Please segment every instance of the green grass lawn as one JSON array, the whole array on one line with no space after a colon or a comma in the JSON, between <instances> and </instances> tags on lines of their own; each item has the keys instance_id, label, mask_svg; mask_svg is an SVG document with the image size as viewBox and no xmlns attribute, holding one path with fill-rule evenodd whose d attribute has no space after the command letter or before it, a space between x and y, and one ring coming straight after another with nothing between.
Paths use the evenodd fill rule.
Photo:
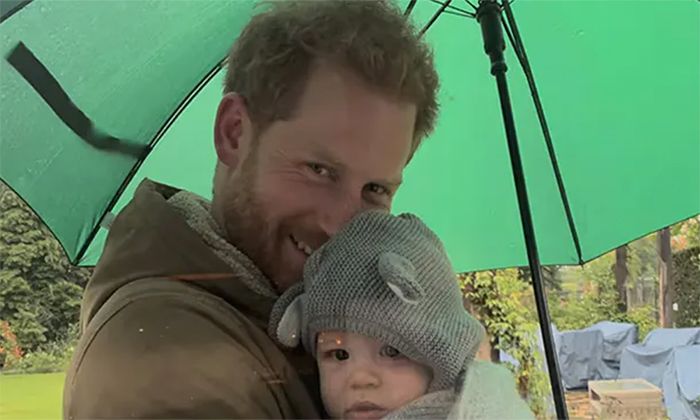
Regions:
<instances>
[{"instance_id":1,"label":"green grass lawn","mask_svg":"<svg viewBox=\"0 0 700 420\"><path fill-rule=\"evenodd\" d=\"M4 420L45 419L62 419L62 392L65 373L52 373L50 374L8 375L0 375L0 419Z\"/></svg>"}]
</instances>

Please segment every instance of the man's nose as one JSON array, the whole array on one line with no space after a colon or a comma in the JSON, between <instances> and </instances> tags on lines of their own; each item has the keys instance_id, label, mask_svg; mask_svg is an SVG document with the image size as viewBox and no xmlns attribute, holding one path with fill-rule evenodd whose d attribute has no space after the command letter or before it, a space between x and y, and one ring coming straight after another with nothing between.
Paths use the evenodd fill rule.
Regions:
<instances>
[{"instance_id":1,"label":"man's nose","mask_svg":"<svg viewBox=\"0 0 700 420\"><path fill-rule=\"evenodd\" d=\"M323 213L320 227L328 237L332 237L357 214L363 210L364 204L361 194L356 195L345 194L333 197L327 202Z\"/></svg>"}]
</instances>

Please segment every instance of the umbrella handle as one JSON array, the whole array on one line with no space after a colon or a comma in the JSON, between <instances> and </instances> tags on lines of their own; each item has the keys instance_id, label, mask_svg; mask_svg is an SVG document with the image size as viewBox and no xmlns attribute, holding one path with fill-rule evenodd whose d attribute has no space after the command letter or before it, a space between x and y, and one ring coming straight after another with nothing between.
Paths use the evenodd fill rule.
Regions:
<instances>
[{"instance_id":1,"label":"umbrella handle","mask_svg":"<svg viewBox=\"0 0 700 420\"><path fill-rule=\"evenodd\" d=\"M524 175L506 77L507 67L504 56L505 44L501 22L501 6L494 0L480 0L476 15L481 27L484 40L484 48L491 61L491 73L496 79L508 146L524 236L532 278L532 282L545 352L547 366L554 399L556 414L558 419L568 420L568 415L554 343L551 327L551 323L545 296L544 286L529 202Z\"/></svg>"},{"instance_id":2,"label":"umbrella handle","mask_svg":"<svg viewBox=\"0 0 700 420\"><path fill-rule=\"evenodd\" d=\"M491 61L491 74L495 76L498 73L505 73L507 70L504 54L505 48L505 43L502 26L500 21L501 11L501 6L494 0L480 0L476 15L476 19L480 24L484 41L484 49Z\"/></svg>"}]
</instances>

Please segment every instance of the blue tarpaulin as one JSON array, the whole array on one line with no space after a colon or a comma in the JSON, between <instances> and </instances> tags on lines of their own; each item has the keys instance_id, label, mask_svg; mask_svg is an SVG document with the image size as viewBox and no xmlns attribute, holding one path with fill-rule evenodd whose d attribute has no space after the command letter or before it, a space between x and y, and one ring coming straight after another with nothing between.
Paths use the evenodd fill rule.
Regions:
<instances>
[{"instance_id":1,"label":"blue tarpaulin","mask_svg":"<svg viewBox=\"0 0 700 420\"><path fill-rule=\"evenodd\" d=\"M638 334L636 325L629 323L622 323L607 321L601 321L583 330L593 330L600 331L603 335L603 341L602 360L599 367L599 378L604 380L617 379L619 375L620 363L621 354L626 347L637 342Z\"/></svg>"},{"instance_id":2,"label":"blue tarpaulin","mask_svg":"<svg viewBox=\"0 0 700 420\"><path fill-rule=\"evenodd\" d=\"M661 388L664 373L669 362L674 348L696 344L700 344L700 328L682 328L678 329L658 329L650 332L643 343L627 346L622 353L619 379L642 378ZM696 376L700 371L700 366L695 371ZM696 367L700 364L696 363Z\"/></svg>"},{"instance_id":3,"label":"blue tarpaulin","mask_svg":"<svg viewBox=\"0 0 700 420\"><path fill-rule=\"evenodd\" d=\"M700 419L700 345L676 347L673 351L666 370L663 376L663 388L664 400L669 417L673 420L683 420Z\"/></svg>"},{"instance_id":4,"label":"blue tarpaulin","mask_svg":"<svg viewBox=\"0 0 700 420\"><path fill-rule=\"evenodd\" d=\"M598 330L572 330L559 333L556 348L563 385L568 389L572 389L585 387L589 380L599 379L599 368L602 363L603 351L603 333Z\"/></svg>"}]
</instances>

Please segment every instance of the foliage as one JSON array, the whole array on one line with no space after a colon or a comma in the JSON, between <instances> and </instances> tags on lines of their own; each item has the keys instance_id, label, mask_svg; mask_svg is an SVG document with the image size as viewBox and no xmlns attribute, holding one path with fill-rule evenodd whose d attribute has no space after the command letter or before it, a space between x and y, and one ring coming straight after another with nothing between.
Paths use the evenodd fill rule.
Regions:
<instances>
[{"instance_id":1,"label":"foliage","mask_svg":"<svg viewBox=\"0 0 700 420\"><path fill-rule=\"evenodd\" d=\"M674 252L678 251L682 251L689 248L700 248L700 215L688 219L671 227L672 239L672 245Z\"/></svg>"},{"instance_id":2,"label":"foliage","mask_svg":"<svg viewBox=\"0 0 700 420\"><path fill-rule=\"evenodd\" d=\"M517 269L474 273L460 276L460 282L466 298L476 310L476 315L484 325L486 330L493 340L492 344L495 348L506 352L518 361L519 366L508 365L515 375L520 393L528 400L530 407L537 416L541 418L546 416L549 385L543 366L543 361L538 351L537 334L538 322L528 307L532 306L529 284L522 280Z\"/></svg>"},{"instance_id":3,"label":"foliage","mask_svg":"<svg viewBox=\"0 0 700 420\"><path fill-rule=\"evenodd\" d=\"M20 361L23 355L23 351L19 345L16 336L12 330L10 324L6 321L0 320L0 370L6 368L12 368Z\"/></svg>"},{"instance_id":4,"label":"foliage","mask_svg":"<svg viewBox=\"0 0 700 420\"><path fill-rule=\"evenodd\" d=\"M34 351L22 355L11 364L6 364L2 371L4 373L41 373L62 372L68 367L78 338L78 325L74 324L64 339L47 343Z\"/></svg>"},{"instance_id":5,"label":"foliage","mask_svg":"<svg viewBox=\"0 0 700 420\"><path fill-rule=\"evenodd\" d=\"M658 238L656 232L631 243L628 245L629 253L628 267L629 271L627 282L628 307L647 305L657 305L656 297L658 292ZM641 293L641 296L637 296L633 291Z\"/></svg>"},{"instance_id":6,"label":"foliage","mask_svg":"<svg viewBox=\"0 0 700 420\"><path fill-rule=\"evenodd\" d=\"M656 307L649 305L637 307L628 310L626 314L620 314L616 320L620 322L626 322L634 324L638 327L638 337L639 341L642 341L650 331L659 327L656 317Z\"/></svg>"},{"instance_id":7,"label":"foliage","mask_svg":"<svg viewBox=\"0 0 700 420\"><path fill-rule=\"evenodd\" d=\"M541 269L542 277L544 284L547 289L561 290L562 286L560 276L559 274L560 270L560 266L542 266ZM528 265L524 267L519 267L518 270L519 278L524 281L530 282L531 276L531 271Z\"/></svg>"},{"instance_id":8,"label":"foliage","mask_svg":"<svg viewBox=\"0 0 700 420\"><path fill-rule=\"evenodd\" d=\"M601 320L609 320L616 315L618 308L618 296L615 286L614 274L611 268L614 263L614 253L609 253L576 270L578 272L577 281L579 287L577 291L565 292L548 291L549 305L552 319L559 330L583 329Z\"/></svg>"},{"instance_id":9,"label":"foliage","mask_svg":"<svg viewBox=\"0 0 700 420\"><path fill-rule=\"evenodd\" d=\"M580 268L574 269L578 275L579 290L573 291L548 291L548 299L551 316L554 323L559 330L566 330L583 329L603 320L634 323L638 328L640 341L651 330L658 327L656 311L655 306L643 305L633 308L629 308L627 312L620 312L618 304L619 296L615 287L615 281L613 267L615 260L614 252L604 255ZM643 260L637 266L630 269L630 273L640 273L647 269ZM641 246L637 245L637 249L644 247L648 248L649 241L645 238L647 242ZM635 255L634 251L629 254Z\"/></svg>"},{"instance_id":10,"label":"foliage","mask_svg":"<svg viewBox=\"0 0 700 420\"><path fill-rule=\"evenodd\" d=\"M61 372L66 370L70 362L72 355L73 347L62 347L56 343L51 343L48 349L44 350L39 350L28 354L21 358L17 363L10 367L4 368L5 373L23 373L27 374L34 373L42 373Z\"/></svg>"},{"instance_id":11,"label":"foliage","mask_svg":"<svg viewBox=\"0 0 700 420\"><path fill-rule=\"evenodd\" d=\"M700 326L700 245L674 254L672 275L674 278L678 308L675 318L677 327L696 327Z\"/></svg>"},{"instance_id":12,"label":"foliage","mask_svg":"<svg viewBox=\"0 0 700 420\"><path fill-rule=\"evenodd\" d=\"M58 242L24 203L10 190L0 182L0 266L0 319L7 321L12 325L20 347L31 353L47 343L60 341L66 338L70 327L78 321L82 289L89 275L89 271L71 266Z\"/></svg>"}]
</instances>

